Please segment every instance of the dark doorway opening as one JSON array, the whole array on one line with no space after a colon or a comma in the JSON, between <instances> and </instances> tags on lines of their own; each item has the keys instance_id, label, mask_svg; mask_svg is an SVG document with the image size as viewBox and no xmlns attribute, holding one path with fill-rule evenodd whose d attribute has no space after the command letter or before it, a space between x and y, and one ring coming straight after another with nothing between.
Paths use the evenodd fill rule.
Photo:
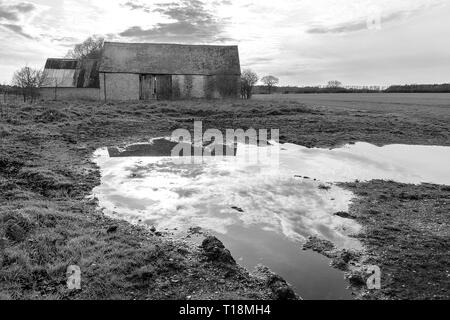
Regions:
<instances>
[{"instance_id":1,"label":"dark doorway opening","mask_svg":"<svg viewBox=\"0 0 450 320\"><path fill-rule=\"evenodd\" d=\"M157 75L156 78L156 98L159 100L168 100L172 98L172 76L170 75Z\"/></svg>"},{"instance_id":2,"label":"dark doorway opening","mask_svg":"<svg viewBox=\"0 0 450 320\"><path fill-rule=\"evenodd\" d=\"M162 100L167 100L172 98L172 75L160 75L144 74L140 74L140 100L151 100L155 99Z\"/></svg>"},{"instance_id":3,"label":"dark doorway opening","mask_svg":"<svg viewBox=\"0 0 450 320\"><path fill-rule=\"evenodd\" d=\"M142 74L140 76L140 100L149 100L156 99L156 79L154 75Z\"/></svg>"}]
</instances>

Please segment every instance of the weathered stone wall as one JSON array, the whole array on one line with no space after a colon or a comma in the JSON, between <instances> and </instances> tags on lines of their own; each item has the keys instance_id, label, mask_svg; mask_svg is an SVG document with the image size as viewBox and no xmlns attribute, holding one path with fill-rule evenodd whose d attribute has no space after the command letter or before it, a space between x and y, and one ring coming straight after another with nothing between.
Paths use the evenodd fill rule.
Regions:
<instances>
[{"instance_id":1,"label":"weathered stone wall","mask_svg":"<svg viewBox=\"0 0 450 320\"><path fill-rule=\"evenodd\" d=\"M208 77L208 82L209 82L207 91L207 98L239 98L240 94L240 76L232 75L216 75Z\"/></svg>"},{"instance_id":2,"label":"weathered stone wall","mask_svg":"<svg viewBox=\"0 0 450 320\"><path fill-rule=\"evenodd\" d=\"M238 98L240 91L240 77L232 75L218 75L214 76L196 75L172 75L172 99L179 99L202 98L212 99L231 98ZM138 74L124 73L100 73L100 82L99 99L105 100L105 90L106 92L106 100L139 100L140 96L140 82Z\"/></svg>"},{"instance_id":3,"label":"weathered stone wall","mask_svg":"<svg viewBox=\"0 0 450 320\"><path fill-rule=\"evenodd\" d=\"M208 98L206 99L238 98L240 91L240 80L239 76L220 75L214 76L192 75L172 75L172 89L173 99ZM140 83L138 74L110 73L100 73L100 89L92 88L57 88L56 98L62 100L78 99L91 100L105 100L105 79L106 81L106 96L107 100L139 100L140 96ZM47 100L55 100L55 88L41 88L40 91L42 99Z\"/></svg>"},{"instance_id":4,"label":"weathered stone wall","mask_svg":"<svg viewBox=\"0 0 450 320\"><path fill-rule=\"evenodd\" d=\"M240 90L240 76L228 75L207 76L199 75L172 75L173 97L175 99L204 98L238 98Z\"/></svg>"},{"instance_id":5,"label":"weathered stone wall","mask_svg":"<svg viewBox=\"0 0 450 320\"><path fill-rule=\"evenodd\" d=\"M176 99L200 98L204 98L206 96L205 92L205 88L206 76L196 75L172 75L172 86L173 98Z\"/></svg>"},{"instance_id":6,"label":"weathered stone wall","mask_svg":"<svg viewBox=\"0 0 450 320\"><path fill-rule=\"evenodd\" d=\"M105 100L105 91L106 93L106 100L139 100L140 96L140 83L138 74L118 73L100 73L100 99Z\"/></svg>"},{"instance_id":7,"label":"weathered stone wall","mask_svg":"<svg viewBox=\"0 0 450 320\"><path fill-rule=\"evenodd\" d=\"M56 100L100 100L100 90L97 88L56 88ZM44 100L55 100L55 88L40 88L40 98Z\"/></svg>"}]
</instances>

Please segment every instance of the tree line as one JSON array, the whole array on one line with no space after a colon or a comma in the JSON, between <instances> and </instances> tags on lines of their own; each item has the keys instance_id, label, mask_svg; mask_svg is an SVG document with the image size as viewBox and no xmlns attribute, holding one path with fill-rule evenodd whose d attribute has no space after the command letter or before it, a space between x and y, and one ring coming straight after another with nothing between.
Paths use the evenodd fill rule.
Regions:
<instances>
[{"instance_id":1,"label":"tree line","mask_svg":"<svg viewBox=\"0 0 450 320\"><path fill-rule=\"evenodd\" d=\"M282 94L307 94L330 93L450 93L450 84L423 84L401 85L395 85L384 88L377 86L366 86L352 87L344 86L338 81L330 81L326 86L306 86L302 87L296 86L275 86L271 88L271 92ZM256 94L268 94L269 92L266 85L259 85L254 87L253 92Z\"/></svg>"},{"instance_id":2,"label":"tree line","mask_svg":"<svg viewBox=\"0 0 450 320\"><path fill-rule=\"evenodd\" d=\"M449 93L450 91L450 83L446 84L423 84L401 85L397 85L391 86L385 90L385 92L392 93Z\"/></svg>"}]
</instances>

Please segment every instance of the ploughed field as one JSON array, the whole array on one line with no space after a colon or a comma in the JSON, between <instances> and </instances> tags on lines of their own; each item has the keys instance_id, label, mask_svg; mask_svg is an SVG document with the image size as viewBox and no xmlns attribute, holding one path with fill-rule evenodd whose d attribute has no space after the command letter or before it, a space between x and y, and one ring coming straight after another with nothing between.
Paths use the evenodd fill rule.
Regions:
<instances>
[{"instance_id":1,"label":"ploughed field","mask_svg":"<svg viewBox=\"0 0 450 320\"><path fill-rule=\"evenodd\" d=\"M121 103L83 102L44 102L33 105L2 105L0 116L0 249L0 298L113 298L162 299L295 298L283 280L263 269L251 274L237 264L216 238L205 238L203 230L193 229L182 239L165 230L151 230L107 217L98 208L96 199L90 197L94 188L100 184L100 171L92 159L94 151L105 146L113 146L146 141L154 137L169 136L174 129L184 128L192 130L194 121L203 121L203 128L280 129L280 142L293 143L308 147L333 147L360 141L382 146L387 144L450 145L450 96L446 94L376 95L260 95L249 101L167 101ZM450 260L447 252L450 245L449 223L450 187L430 184L415 185L378 180L375 181L343 183L341 187L350 190L358 196L347 213L363 227L363 232L356 236L365 248L365 262L382 268L382 289L377 291L366 291L355 276L349 280L353 293L362 298L449 298ZM67 291L66 286L66 267L73 264L81 265L82 272L82 291Z\"/></svg>"}]
</instances>

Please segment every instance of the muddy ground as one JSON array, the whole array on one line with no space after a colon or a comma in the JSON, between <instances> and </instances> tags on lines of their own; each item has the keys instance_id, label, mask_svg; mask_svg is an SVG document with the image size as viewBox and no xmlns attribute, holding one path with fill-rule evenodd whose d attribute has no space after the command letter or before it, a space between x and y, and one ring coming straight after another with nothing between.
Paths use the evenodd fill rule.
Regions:
<instances>
[{"instance_id":1,"label":"muddy ground","mask_svg":"<svg viewBox=\"0 0 450 320\"><path fill-rule=\"evenodd\" d=\"M256 299L295 298L283 280L265 270L251 274L237 265L220 243L208 238L202 247L190 240L199 236L197 229L182 239L174 239L167 230L149 230L105 217L97 208L95 199L89 199L92 188L100 183L99 169L89 160L95 148L148 140L153 137L167 135L177 128L192 129L194 120L202 120L204 128L279 128L281 141L296 143L311 147L334 147L347 142L365 141L379 145L395 143L450 145L450 108L430 107L423 110L397 106L393 111L370 109L307 106L298 101L210 101L130 103L73 102L47 102L34 105L1 105L0 122L0 299ZM358 286L352 287L357 297L398 299L407 298L449 298L449 187L431 185L415 186L386 182L374 182L347 184L358 196L349 214L365 226L365 232L359 237L367 249L369 262L380 265L383 272L382 291L366 292ZM82 268L82 291L66 290L66 267L74 263Z\"/></svg>"},{"instance_id":2,"label":"muddy ground","mask_svg":"<svg viewBox=\"0 0 450 320\"><path fill-rule=\"evenodd\" d=\"M358 197L352 204L349 214L366 228L364 232L357 236L365 246L366 254L355 261L362 261L364 265L375 265L381 268L381 290L369 290L355 282L351 283L354 291L368 299L450 299L450 186L443 186L427 184L417 185L411 185L377 180L366 183L359 182L342 184L342 186L354 192Z\"/></svg>"}]
</instances>

